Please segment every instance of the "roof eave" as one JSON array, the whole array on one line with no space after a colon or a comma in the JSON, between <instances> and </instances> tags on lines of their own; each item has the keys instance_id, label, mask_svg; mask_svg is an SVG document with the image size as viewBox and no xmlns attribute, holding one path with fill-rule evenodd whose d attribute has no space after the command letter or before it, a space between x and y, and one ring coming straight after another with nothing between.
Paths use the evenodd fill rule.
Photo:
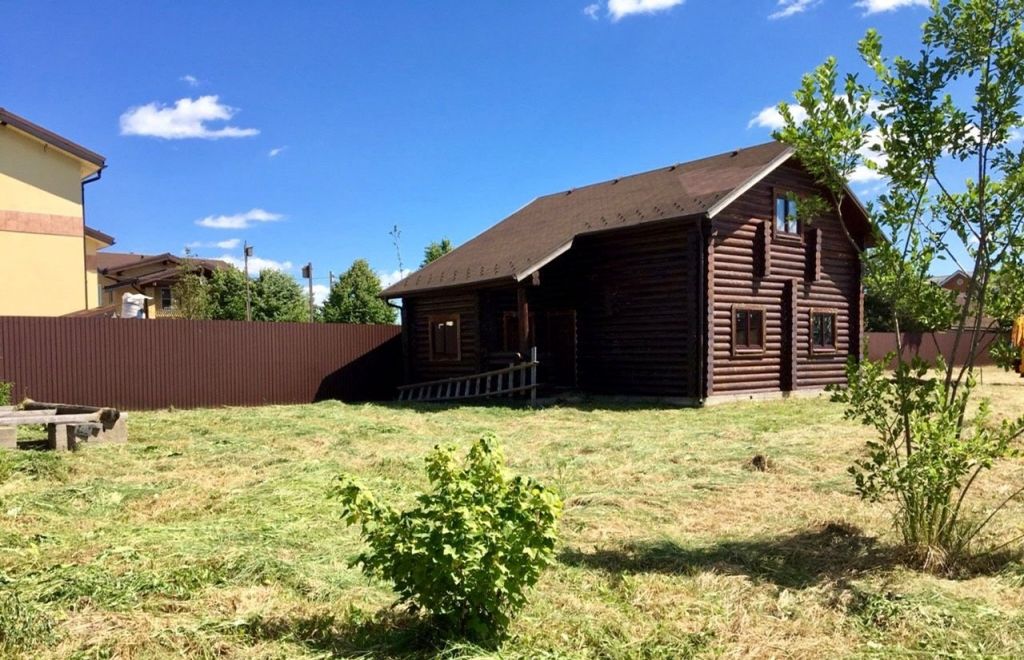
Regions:
<instances>
[{"instance_id":1,"label":"roof eave","mask_svg":"<svg viewBox=\"0 0 1024 660\"><path fill-rule=\"evenodd\" d=\"M105 157L51 131L5 109L0 107L0 125L8 125L40 141L50 145L78 159L94 166L97 170L105 167Z\"/></svg>"}]
</instances>

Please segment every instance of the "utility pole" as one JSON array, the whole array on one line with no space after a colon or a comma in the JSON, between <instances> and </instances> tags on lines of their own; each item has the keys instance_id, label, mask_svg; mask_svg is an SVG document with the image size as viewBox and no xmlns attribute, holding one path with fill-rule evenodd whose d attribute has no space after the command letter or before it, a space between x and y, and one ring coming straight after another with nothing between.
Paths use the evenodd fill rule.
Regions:
<instances>
[{"instance_id":1,"label":"utility pole","mask_svg":"<svg viewBox=\"0 0 1024 660\"><path fill-rule=\"evenodd\" d=\"M334 280L334 275L333 271L329 271L329 291L333 290Z\"/></svg>"},{"instance_id":2,"label":"utility pole","mask_svg":"<svg viewBox=\"0 0 1024 660\"><path fill-rule=\"evenodd\" d=\"M309 312L309 321L311 324L314 320L314 305L313 282L313 271L311 262L308 262L302 269L302 276L308 280Z\"/></svg>"},{"instance_id":3,"label":"utility pole","mask_svg":"<svg viewBox=\"0 0 1024 660\"><path fill-rule=\"evenodd\" d=\"M244 271L246 286L246 321L251 321L251 286L249 274L249 259L253 253L253 246L249 245L246 240L244 244Z\"/></svg>"}]
</instances>

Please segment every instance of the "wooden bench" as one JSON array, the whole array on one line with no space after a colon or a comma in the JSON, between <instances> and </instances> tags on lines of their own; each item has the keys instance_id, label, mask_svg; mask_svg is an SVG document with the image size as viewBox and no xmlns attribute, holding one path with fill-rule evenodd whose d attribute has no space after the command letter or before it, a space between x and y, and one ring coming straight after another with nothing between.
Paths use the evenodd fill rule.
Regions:
<instances>
[{"instance_id":1,"label":"wooden bench","mask_svg":"<svg viewBox=\"0 0 1024 660\"><path fill-rule=\"evenodd\" d=\"M117 409L46 403L25 400L18 409L6 408L0 410L0 447L17 448L17 427L27 425L45 425L47 430L47 448L57 451L75 450L80 443L95 439L106 443L127 441L125 417Z\"/></svg>"}]
</instances>

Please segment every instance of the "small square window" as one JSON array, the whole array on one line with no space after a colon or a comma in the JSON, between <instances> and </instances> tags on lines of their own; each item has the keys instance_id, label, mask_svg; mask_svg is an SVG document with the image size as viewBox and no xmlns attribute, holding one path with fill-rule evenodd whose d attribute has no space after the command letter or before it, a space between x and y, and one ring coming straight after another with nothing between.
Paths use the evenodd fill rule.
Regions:
<instances>
[{"instance_id":1,"label":"small square window","mask_svg":"<svg viewBox=\"0 0 1024 660\"><path fill-rule=\"evenodd\" d=\"M439 317L430 317L429 321L430 359L434 361L457 361L461 358L460 347L460 325L458 315Z\"/></svg>"},{"instance_id":2,"label":"small square window","mask_svg":"<svg viewBox=\"0 0 1024 660\"><path fill-rule=\"evenodd\" d=\"M800 230L799 223L797 217L798 210L796 197L791 193L777 193L775 199L775 208L774 212L776 232L782 234L798 234Z\"/></svg>"},{"instance_id":3,"label":"small square window","mask_svg":"<svg viewBox=\"0 0 1024 660\"><path fill-rule=\"evenodd\" d=\"M811 331L812 349L816 351L832 351L836 350L836 314L832 312L813 312L811 322Z\"/></svg>"},{"instance_id":4,"label":"small square window","mask_svg":"<svg viewBox=\"0 0 1024 660\"><path fill-rule=\"evenodd\" d=\"M759 352L764 350L764 341L765 319L763 309L736 308L734 312L733 325L733 347L736 352Z\"/></svg>"}]
</instances>

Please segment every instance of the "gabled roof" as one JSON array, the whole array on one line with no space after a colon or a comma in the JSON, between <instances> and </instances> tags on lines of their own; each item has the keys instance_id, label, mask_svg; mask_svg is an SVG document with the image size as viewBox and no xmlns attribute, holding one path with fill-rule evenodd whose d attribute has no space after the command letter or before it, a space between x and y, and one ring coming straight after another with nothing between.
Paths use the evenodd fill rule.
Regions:
<instances>
[{"instance_id":1,"label":"gabled roof","mask_svg":"<svg viewBox=\"0 0 1024 660\"><path fill-rule=\"evenodd\" d=\"M131 253L98 252L96 256L97 271L101 274L116 281L115 283L105 286L106 291L126 286L135 287L161 285L175 282L181 274L180 267L184 259L170 253L151 255ZM232 264L216 259L192 258L192 262L207 274L217 270L229 269ZM149 268L141 272L135 272L144 268Z\"/></svg>"},{"instance_id":2,"label":"gabled roof","mask_svg":"<svg viewBox=\"0 0 1024 660\"><path fill-rule=\"evenodd\" d=\"M102 273L111 274L155 263L159 264L163 262L177 264L180 260L174 255L170 253L164 253L156 255L152 255L133 253L123 253L103 251L97 253L96 258L97 269Z\"/></svg>"},{"instance_id":3,"label":"gabled roof","mask_svg":"<svg viewBox=\"0 0 1024 660\"><path fill-rule=\"evenodd\" d=\"M65 152L80 160L88 162L100 168L105 167L105 158L101 155L5 109L0 106L0 125L8 125L21 131L41 141Z\"/></svg>"},{"instance_id":4,"label":"gabled roof","mask_svg":"<svg viewBox=\"0 0 1024 660\"><path fill-rule=\"evenodd\" d=\"M952 274L944 275L930 276L929 280L933 283L941 287L945 287L948 283L957 277L962 277L965 279L970 279L970 275L961 269L959 269Z\"/></svg>"},{"instance_id":5,"label":"gabled roof","mask_svg":"<svg viewBox=\"0 0 1024 660\"><path fill-rule=\"evenodd\" d=\"M386 289L381 295L388 299L434 289L502 281L520 281L571 248L574 238L585 234L677 218L703 215L713 217L774 170L792 157L793 149L774 140L768 143L549 195L537 199L468 242Z\"/></svg>"}]
</instances>

